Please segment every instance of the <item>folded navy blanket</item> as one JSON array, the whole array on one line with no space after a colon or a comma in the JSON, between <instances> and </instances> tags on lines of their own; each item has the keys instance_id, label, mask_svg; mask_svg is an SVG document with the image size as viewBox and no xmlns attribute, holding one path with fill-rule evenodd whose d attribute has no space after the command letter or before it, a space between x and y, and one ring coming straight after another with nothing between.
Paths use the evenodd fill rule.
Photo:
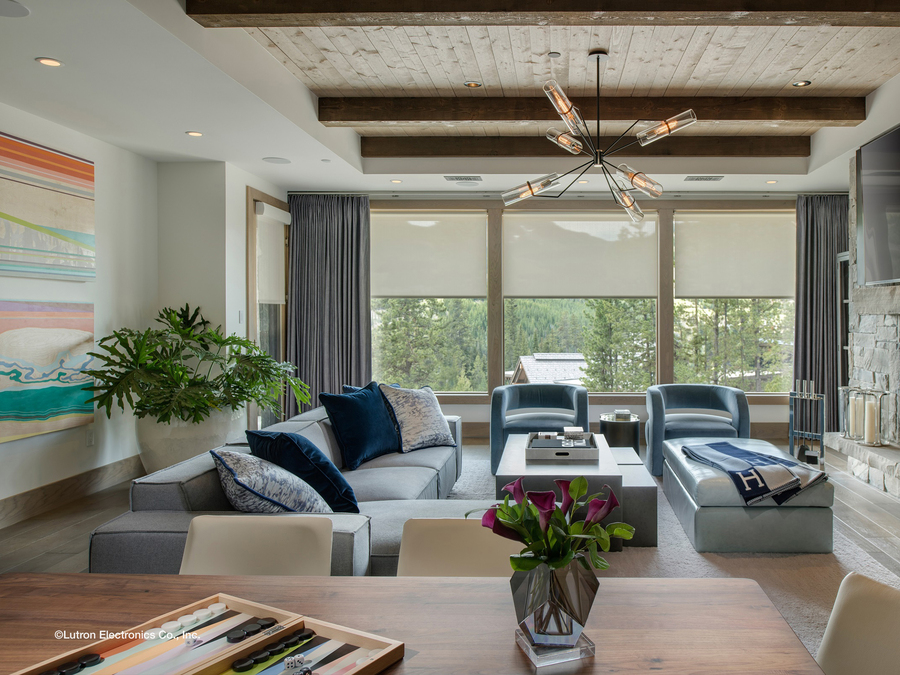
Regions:
<instances>
[{"instance_id":1,"label":"folded navy blanket","mask_svg":"<svg viewBox=\"0 0 900 675\"><path fill-rule=\"evenodd\" d=\"M728 474L746 504L750 506L771 497L780 506L801 492L827 479L826 473L813 469L809 465L792 460L755 452L740 448L728 442L716 442L702 445L682 446L682 451L691 459L720 470Z\"/></svg>"}]
</instances>

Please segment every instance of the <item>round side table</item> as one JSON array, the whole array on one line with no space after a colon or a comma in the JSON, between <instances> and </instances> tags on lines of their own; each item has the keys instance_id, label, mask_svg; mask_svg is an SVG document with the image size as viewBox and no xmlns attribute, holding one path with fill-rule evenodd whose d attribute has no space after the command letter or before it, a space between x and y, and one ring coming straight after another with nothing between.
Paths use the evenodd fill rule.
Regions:
<instances>
[{"instance_id":1,"label":"round side table","mask_svg":"<svg viewBox=\"0 0 900 675\"><path fill-rule=\"evenodd\" d=\"M640 430L639 415L631 414L629 420L616 420L614 413L601 413L599 419L599 429L606 439L609 447L632 447L636 453L639 453L640 443Z\"/></svg>"}]
</instances>

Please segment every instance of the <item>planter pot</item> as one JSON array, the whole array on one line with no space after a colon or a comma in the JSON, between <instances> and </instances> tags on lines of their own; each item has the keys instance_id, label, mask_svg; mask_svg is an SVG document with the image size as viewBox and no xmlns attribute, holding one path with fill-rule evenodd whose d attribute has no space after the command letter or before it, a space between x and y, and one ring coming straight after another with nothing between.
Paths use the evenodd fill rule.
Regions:
<instances>
[{"instance_id":1,"label":"planter pot","mask_svg":"<svg viewBox=\"0 0 900 675\"><path fill-rule=\"evenodd\" d=\"M579 555L567 566L554 570L543 564L529 572L515 571L510 581L519 626L516 632L516 641L537 666L548 665L594 655L594 644L582 634L600 584L585 557Z\"/></svg>"},{"instance_id":2,"label":"planter pot","mask_svg":"<svg viewBox=\"0 0 900 675\"><path fill-rule=\"evenodd\" d=\"M229 410L214 412L209 418L198 424L178 420L174 420L169 424L162 424L149 416L137 420L136 427L141 461L148 474L185 460L229 442L245 440L244 431L247 426L247 415L246 410L233 411Z\"/></svg>"}]
</instances>

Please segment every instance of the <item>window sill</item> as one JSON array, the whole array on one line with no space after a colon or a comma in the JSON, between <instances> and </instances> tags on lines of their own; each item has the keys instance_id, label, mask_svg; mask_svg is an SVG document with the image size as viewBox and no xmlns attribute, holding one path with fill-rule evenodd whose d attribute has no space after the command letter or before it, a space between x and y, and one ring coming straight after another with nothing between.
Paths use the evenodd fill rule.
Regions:
<instances>
[{"instance_id":1,"label":"window sill","mask_svg":"<svg viewBox=\"0 0 900 675\"><path fill-rule=\"evenodd\" d=\"M595 405L644 405L646 401L646 395L642 393L590 393L589 398L589 403ZM491 394L478 392L450 392L437 394L440 405L488 405L491 401ZM788 405L789 397L787 393L747 393L748 405Z\"/></svg>"}]
</instances>

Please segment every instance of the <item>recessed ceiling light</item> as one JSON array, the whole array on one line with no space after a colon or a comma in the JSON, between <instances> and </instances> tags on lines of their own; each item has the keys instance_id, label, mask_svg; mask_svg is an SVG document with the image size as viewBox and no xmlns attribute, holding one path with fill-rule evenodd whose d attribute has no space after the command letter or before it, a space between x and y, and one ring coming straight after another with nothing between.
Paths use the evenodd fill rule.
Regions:
<instances>
[{"instance_id":1,"label":"recessed ceiling light","mask_svg":"<svg viewBox=\"0 0 900 675\"><path fill-rule=\"evenodd\" d=\"M64 66L62 62L56 59L49 57L38 57L34 60L43 65L53 67L57 67Z\"/></svg>"},{"instance_id":2,"label":"recessed ceiling light","mask_svg":"<svg viewBox=\"0 0 900 675\"><path fill-rule=\"evenodd\" d=\"M27 16L31 13L29 9L14 0L0 0L0 17L15 18L22 18Z\"/></svg>"},{"instance_id":3,"label":"recessed ceiling light","mask_svg":"<svg viewBox=\"0 0 900 675\"><path fill-rule=\"evenodd\" d=\"M287 158L271 156L272 157L265 157L261 159L264 161L273 164L280 164L282 165L291 164L291 160L287 159Z\"/></svg>"},{"instance_id":4,"label":"recessed ceiling light","mask_svg":"<svg viewBox=\"0 0 900 675\"><path fill-rule=\"evenodd\" d=\"M185 134L192 137L200 137L203 135L202 132L196 131L186 131Z\"/></svg>"},{"instance_id":5,"label":"recessed ceiling light","mask_svg":"<svg viewBox=\"0 0 900 675\"><path fill-rule=\"evenodd\" d=\"M329 159L321 159L320 161L323 163L329 163L332 161Z\"/></svg>"},{"instance_id":6,"label":"recessed ceiling light","mask_svg":"<svg viewBox=\"0 0 900 675\"><path fill-rule=\"evenodd\" d=\"M548 57L552 59L556 59L561 57L561 53L556 51L552 51L548 53Z\"/></svg>"},{"instance_id":7,"label":"recessed ceiling light","mask_svg":"<svg viewBox=\"0 0 900 675\"><path fill-rule=\"evenodd\" d=\"M402 180L398 179L393 179L389 182L396 184L398 184L402 183Z\"/></svg>"},{"instance_id":8,"label":"recessed ceiling light","mask_svg":"<svg viewBox=\"0 0 900 675\"><path fill-rule=\"evenodd\" d=\"M807 80L803 80L801 81L797 81L792 83L792 86L799 88L810 86L812 84L811 81Z\"/></svg>"},{"instance_id":9,"label":"recessed ceiling light","mask_svg":"<svg viewBox=\"0 0 900 675\"><path fill-rule=\"evenodd\" d=\"M581 184L586 184L590 181L586 180L579 180L578 183Z\"/></svg>"},{"instance_id":10,"label":"recessed ceiling light","mask_svg":"<svg viewBox=\"0 0 900 675\"><path fill-rule=\"evenodd\" d=\"M770 180L766 181L766 184L777 184L778 181L776 180Z\"/></svg>"},{"instance_id":11,"label":"recessed ceiling light","mask_svg":"<svg viewBox=\"0 0 900 675\"><path fill-rule=\"evenodd\" d=\"M472 80L464 82L464 85L469 88L478 88L482 87L482 83L477 81L473 81Z\"/></svg>"}]
</instances>

